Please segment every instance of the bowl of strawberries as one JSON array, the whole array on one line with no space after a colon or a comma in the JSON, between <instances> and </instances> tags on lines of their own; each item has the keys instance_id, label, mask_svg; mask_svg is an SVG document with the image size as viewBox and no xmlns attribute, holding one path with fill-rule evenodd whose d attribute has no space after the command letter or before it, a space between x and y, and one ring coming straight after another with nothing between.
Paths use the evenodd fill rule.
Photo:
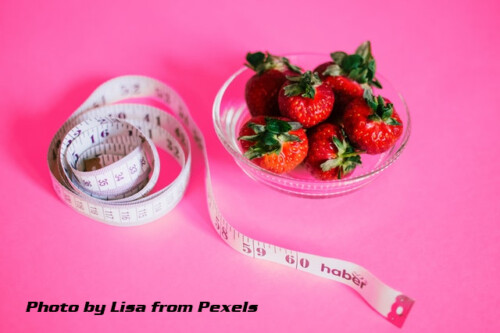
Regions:
<instances>
[{"instance_id":1,"label":"bowl of strawberries","mask_svg":"<svg viewBox=\"0 0 500 333\"><path fill-rule=\"evenodd\" d=\"M376 63L372 54L370 42L364 42L351 54L341 51L334 52L329 55L319 54L300 54L279 56L264 52L247 53L245 67L233 74L223 85L216 96L213 107L213 119L216 132L221 142L243 171L252 178L273 188L289 194L310 197L327 197L345 194L366 185L396 160L405 148L410 135L411 124L409 111L403 98L385 78L376 72Z\"/></svg>"}]
</instances>

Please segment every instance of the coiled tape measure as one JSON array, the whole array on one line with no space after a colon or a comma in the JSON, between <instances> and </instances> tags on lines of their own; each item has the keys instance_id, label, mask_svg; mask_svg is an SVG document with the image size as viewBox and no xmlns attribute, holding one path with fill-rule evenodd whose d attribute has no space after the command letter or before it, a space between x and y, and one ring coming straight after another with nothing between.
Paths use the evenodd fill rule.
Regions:
<instances>
[{"instance_id":1,"label":"coiled tape measure","mask_svg":"<svg viewBox=\"0 0 500 333\"><path fill-rule=\"evenodd\" d=\"M71 116L58 131L51 142L48 154L48 162L55 191L65 203L80 213L93 219L107 224L119 226L132 226L144 224L160 218L174 208L183 197L191 171L191 145L187 129L204 156L206 175L206 189L208 206L213 226L222 239L235 250L250 257L267 260L342 283L354 289L381 315L400 328L409 314L414 301L400 292L390 288L361 266L342 260L298 252L255 240L241 233L229 224L219 210L213 195L207 153L203 136L193 119L185 103L172 88L152 78L141 76L122 76L108 81L98 87L84 103ZM181 165L181 171L172 183L149 195L158 180L160 165L157 146L168 153ZM171 110L172 114L146 104L116 104L134 98L150 98L159 99Z\"/></svg>"}]
</instances>

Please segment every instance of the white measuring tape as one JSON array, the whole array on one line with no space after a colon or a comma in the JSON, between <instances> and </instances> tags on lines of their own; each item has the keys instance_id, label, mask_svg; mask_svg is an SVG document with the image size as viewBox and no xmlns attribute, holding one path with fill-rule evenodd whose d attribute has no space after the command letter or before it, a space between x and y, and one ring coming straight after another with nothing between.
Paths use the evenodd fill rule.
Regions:
<instances>
[{"instance_id":1,"label":"white measuring tape","mask_svg":"<svg viewBox=\"0 0 500 333\"><path fill-rule=\"evenodd\" d=\"M206 170L206 189L209 211L214 228L223 240L238 252L257 259L264 259L342 283L354 289L378 312L396 326L401 327L409 313L414 301L400 292L390 288L361 266L346 261L294 251L255 240L239 232L226 221L218 208L213 195L207 153L203 136L190 114L186 104L172 88L154 79L140 76L124 76L110 80L99 86L62 126L51 142L48 154L48 162L55 191L64 202L80 213L98 221L117 226L131 226L143 224L158 219L174 208L181 199L188 183L191 167L191 149L186 127L203 153ZM158 180L160 165L157 146L172 156L183 168L172 183L160 190L148 195ZM145 104L115 104L133 98L148 98L159 99L171 110L172 114Z\"/></svg>"}]
</instances>

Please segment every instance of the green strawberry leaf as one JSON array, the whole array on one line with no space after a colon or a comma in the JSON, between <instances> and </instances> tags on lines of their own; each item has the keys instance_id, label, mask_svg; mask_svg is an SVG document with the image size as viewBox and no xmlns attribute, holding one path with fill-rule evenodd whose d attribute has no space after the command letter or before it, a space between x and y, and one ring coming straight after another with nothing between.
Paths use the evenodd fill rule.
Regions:
<instances>
[{"instance_id":1,"label":"green strawberry leaf","mask_svg":"<svg viewBox=\"0 0 500 333\"><path fill-rule=\"evenodd\" d=\"M343 172L344 174L349 172L355 168L356 166L355 164L349 163L350 164L345 164L343 167Z\"/></svg>"},{"instance_id":2,"label":"green strawberry leaf","mask_svg":"<svg viewBox=\"0 0 500 333\"><path fill-rule=\"evenodd\" d=\"M380 95L379 94L376 98L377 104L382 106L382 109L385 105L385 101L384 98Z\"/></svg>"},{"instance_id":3,"label":"green strawberry leaf","mask_svg":"<svg viewBox=\"0 0 500 333\"><path fill-rule=\"evenodd\" d=\"M387 104L386 106L381 108L381 118L383 119L387 119L392 117L393 113L393 105L391 104Z\"/></svg>"},{"instance_id":4,"label":"green strawberry leaf","mask_svg":"<svg viewBox=\"0 0 500 333\"><path fill-rule=\"evenodd\" d=\"M284 142L301 142L301 140L298 136L289 134L287 133L283 133L278 136L279 141Z\"/></svg>"},{"instance_id":5,"label":"green strawberry leaf","mask_svg":"<svg viewBox=\"0 0 500 333\"><path fill-rule=\"evenodd\" d=\"M289 59L273 55L267 52L257 52L253 53L249 52L246 56L247 63L245 63L245 66L255 71L256 73L261 74L267 71L272 69L276 69L283 72L287 69L291 70L297 73L301 73L301 69L298 67L290 63Z\"/></svg>"},{"instance_id":6,"label":"green strawberry leaf","mask_svg":"<svg viewBox=\"0 0 500 333\"><path fill-rule=\"evenodd\" d=\"M339 76L344 74L344 72L341 67L337 64L333 64L329 66L328 66L323 73L320 73L324 76Z\"/></svg>"},{"instance_id":7,"label":"green strawberry leaf","mask_svg":"<svg viewBox=\"0 0 500 333\"><path fill-rule=\"evenodd\" d=\"M246 59L248 63L250 68L255 70L259 65L263 64L266 57L267 56L263 53L261 52L249 53L251 52L247 53Z\"/></svg>"},{"instance_id":8,"label":"green strawberry leaf","mask_svg":"<svg viewBox=\"0 0 500 333\"><path fill-rule=\"evenodd\" d=\"M288 122L273 118L268 117L270 118L266 118L266 124L265 129L270 132L276 134L277 134L290 131L292 127Z\"/></svg>"},{"instance_id":9,"label":"green strawberry leaf","mask_svg":"<svg viewBox=\"0 0 500 333\"><path fill-rule=\"evenodd\" d=\"M253 145L255 146L250 147L250 149L245 152L244 155L246 157L251 160L262 156L266 153L262 148L257 146L258 145Z\"/></svg>"},{"instance_id":10,"label":"green strawberry leaf","mask_svg":"<svg viewBox=\"0 0 500 333\"><path fill-rule=\"evenodd\" d=\"M393 117L394 111L394 105L391 103L386 103L385 99L380 95L375 98L372 93L371 89L364 89L363 97L367 103L369 107L373 110L372 114L367 117L373 121L378 122L382 121L389 125L403 125Z\"/></svg>"},{"instance_id":11,"label":"green strawberry leaf","mask_svg":"<svg viewBox=\"0 0 500 333\"><path fill-rule=\"evenodd\" d=\"M303 127L302 126L299 122L287 122L291 127L291 129L292 131L297 130Z\"/></svg>"},{"instance_id":12,"label":"green strawberry leaf","mask_svg":"<svg viewBox=\"0 0 500 333\"><path fill-rule=\"evenodd\" d=\"M272 146L279 145L279 141L276 136L276 133L269 132L265 132L262 136L262 143L266 146Z\"/></svg>"},{"instance_id":13,"label":"green strawberry leaf","mask_svg":"<svg viewBox=\"0 0 500 333\"><path fill-rule=\"evenodd\" d=\"M355 54L359 55L366 61L373 59L373 57L371 51L371 45L370 41L366 41L359 46L358 47L355 52Z\"/></svg>"},{"instance_id":14,"label":"green strawberry leaf","mask_svg":"<svg viewBox=\"0 0 500 333\"><path fill-rule=\"evenodd\" d=\"M303 91L301 87L297 84L290 84L284 87L284 93L286 97L296 96L300 95Z\"/></svg>"},{"instance_id":15,"label":"green strawberry leaf","mask_svg":"<svg viewBox=\"0 0 500 333\"><path fill-rule=\"evenodd\" d=\"M256 134L263 133L265 130L265 126L260 124L250 123L247 126L253 130Z\"/></svg>"},{"instance_id":16,"label":"green strawberry leaf","mask_svg":"<svg viewBox=\"0 0 500 333\"><path fill-rule=\"evenodd\" d=\"M383 88L381 83L376 79L373 79L371 83L372 83L372 85L377 87L377 88L381 89Z\"/></svg>"},{"instance_id":17,"label":"green strawberry leaf","mask_svg":"<svg viewBox=\"0 0 500 333\"><path fill-rule=\"evenodd\" d=\"M368 80L367 78L368 70L363 68L356 68L349 73L348 77L349 77L362 84L367 82Z\"/></svg>"},{"instance_id":18,"label":"green strawberry leaf","mask_svg":"<svg viewBox=\"0 0 500 333\"><path fill-rule=\"evenodd\" d=\"M292 83L284 87L285 96L289 97L296 96L300 95L305 98L314 98L316 91L316 87L320 85L321 81L317 73L313 73L310 71L306 71L303 75L299 76L287 76L287 79Z\"/></svg>"},{"instance_id":19,"label":"green strawberry leaf","mask_svg":"<svg viewBox=\"0 0 500 333\"><path fill-rule=\"evenodd\" d=\"M396 120L396 119L391 117L386 120L385 119L385 123L389 125L398 126L402 125L401 123Z\"/></svg>"},{"instance_id":20,"label":"green strawberry leaf","mask_svg":"<svg viewBox=\"0 0 500 333\"><path fill-rule=\"evenodd\" d=\"M258 140L261 136L258 134L254 135L242 136L238 137L238 140L253 141L258 141Z\"/></svg>"},{"instance_id":21,"label":"green strawberry leaf","mask_svg":"<svg viewBox=\"0 0 500 333\"><path fill-rule=\"evenodd\" d=\"M363 63L363 59L360 55L354 54L353 55L349 55L344 58L341 64L340 64L344 71L349 72L360 67Z\"/></svg>"},{"instance_id":22,"label":"green strawberry leaf","mask_svg":"<svg viewBox=\"0 0 500 333\"><path fill-rule=\"evenodd\" d=\"M329 171L335 168L338 168L338 173L337 175L340 180L342 175L354 169L356 165L361 164L360 152L356 151L352 145L347 141L344 131L342 130L343 137L342 142L336 135L332 136L332 140L334 144L337 149L337 153L335 158L330 159L320 164L320 168L325 172Z\"/></svg>"},{"instance_id":23,"label":"green strawberry leaf","mask_svg":"<svg viewBox=\"0 0 500 333\"><path fill-rule=\"evenodd\" d=\"M284 64L291 70L296 73L300 74L302 73L302 69L301 68L290 63L289 59L285 57L283 57L281 58Z\"/></svg>"},{"instance_id":24,"label":"green strawberry leaf","mask_svg":"<svg viewBox=\"0 0 500 333\"><path fill-rule=\"evenodd\" d=\"M337 51L330 54L331 57L334 62L339 65L342 63L344 58L347 57L347 53L341 51Z\"/></svg>"},{"instance_id":25,"label":"green strawberry leaf","mask_svg":"<svg viewBox=\"0 0 500 333\"><path fill-rule=\"evenodd\" d=\"M326 172L331 170L341 165L342 163L342 159L340 158L334 158L336 159L331 159L327 160L321 164L320 165L322 171Z\"/></svg>"},{"instance_id":26,"label":"green strawberry leaf","mask_svg":"<svg viewBox=\"0 0 500 333\"><path fill-rule=\"evenodd\" d=\"M246 125L253 130L255 134L253 135L248 135L239 137L238 140L244 140L256 143L249 147L247 151L244 154L247 158L252 159L261 157L267 154L281 154L282 144L286 142L300 142L302 141L298 136L290 134L290 131L300 129L301 127L300 123L284 121L276 118L268 117L264 118L267 124L263 125L250 122Z\"/></svg>"},{"instance_id":27,"label":"green strawberry leaf","mask_svg":"<svg viewBox=\"0 0 500 333\"><path fill-rule=\"evenodd\" d=\"M334 137L333 135L332 140L338 151L338 154L343 154L341 153L345 152L345 142L346 141L342 142L335 136Z\"/></svg>"},{"instance_id":28,"label":"green strawberry leaf","mask_svg":"<svg viewBox=\"0 0 500 333\"><path fill-rule=\"evenodd\" d=\"M304 91L301 96L306 98L310 98L313 99L315 95L316 91L315 88L308 85L308 86L305 87Z\"/></svg>"},{"instance_id":29,"label":"green strawberry leaf","mask_svg":"<svg viewBox=\"0 0 500 333\"><path fill-rule=\"evenodd\" d=\"M379 81L375 78L376 64L371 51L371 45L369 41L366 41L357 48L354 54L349 55L345 52L339 51L331 53L330 55L336 65L340 67L340 69L333 67L332 69L328 69L322 74L331 76L344 75L356 81L361 84L367 83L370 86L375 86L379 88L383 88Z\"/></svg>"},{"instance_id":30,"label":"green strawberry leaf","mask_svg":"<svg viewBox=\"0 0 500 333\"><path fill-rule=\"evenodd\" d=\"M344 174L349 172L356 168L357 165L362 164L361 159L362 158L358 155L354 155L356 156L352 156L345 159L345 163L342 165L343 171Z\"/></svg>"},{"instance_id":31,"label":"green strawberry leaf","mask_svg":"<svg viewBox=\"0 0 500 333\"><path fill-rule=\"evenodd\" d=\"M374 75L376 71L376 64L374 59L370 59L372 60L368 61L367 66L368 78L369 80L373 80L374 79Z\"/></svg>"},{"instance_id":32,"label":"green strawberry leaf","mask_svg":"<svg viewBox=\"0 0 500 333\"><path fill-rule=\"evenodd\" d=\"M378 106L378 104L373 95L372 90L368 88L364 90L363 97L369 106L375 111L377 110Z\"/></svg>"}]
</instances>

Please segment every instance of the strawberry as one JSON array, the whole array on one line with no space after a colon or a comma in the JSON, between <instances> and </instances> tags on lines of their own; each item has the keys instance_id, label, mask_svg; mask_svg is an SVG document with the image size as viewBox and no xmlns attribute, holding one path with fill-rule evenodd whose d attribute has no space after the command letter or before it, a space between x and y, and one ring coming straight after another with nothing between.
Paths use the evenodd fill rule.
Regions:
<instances>
[{"instance_id":1,"label":"strawberry","mask_svg":"<svg viewBox=\"0 0 500 333\"><path fill-rule=\"evenodd\" d=\"M268 53L257 52L255 53L248 53L246 57L247 61L245 65L256 72L247 82L245 88L245 98L249 111L252 116L264 115L275 116L279 115L278 98L279 90L286 80L286 75L293 75L302 71L299 68L291 64L287 58L275 56Z\"/></svg>"},{"instance_id":2,"label":"strawberry","mask_svg":"<svg viewBox=\"0 0 500 333\"><path fill-rule=\"evenodd\" d=\"M346 134L354 146L364 151L369 154L378 154L389 150L396 142L403 132L403 124L392 103L381 96L375 98L370 89L366 89L362 98L356 99L347 105L343 119L343 125Z\"/></svg>"},{"instance_id":3,"label":"strawberry","mask_svg":"<svg viewBox=\"0 0 500 333\"><path fill-rule=\"evenodd\" d=\"M308 134L309 146L309 150L305 162L312 175L316 178L324 180L340 179L350 175L361 161L359 154L347 140L340 127L337 125L325 122L312 129Z\"/></svg>"},{"instance_id":4,"label":"strawberry","mask_svg":"<svg viewBox=\"0 0 500 333\"><path fill-rule=\"evenodd\" d=\"M334 96L331 89L321 81L316 73L312 73L309 71L302 75L293 77L287 76L288 81L281 88L278 98L279 107L282 115L300 123L306 128L311 127L325 120L329 117L333 107L334 101Z\"/></svg>"},{"instance_id":5,"label":"strawberry","mask_svg":"<svg viewBox=\"0 0 500 333\"><path fill-rule=\"evenodd\" d=\"M318 72L320 78L327 84L331 86L336 99L335 108L333 112L334 120L338 120L342 117L343 111L346 105L355 98L362 97L364 89L373 86L382 88L380 82L375 78L376 64L371 51L371 43L368 41L359 46L354 54L349 55L342 51L331 53L332 62L327 62L318 66L314 71Z\"/></svg>"},{"instance_id":6,"label":"strawberry","mask_svg":"<svg viewBox=\"0 0 500 333\"><path fill-rule=\"evenodd\" d=\"M261 116L257 116L252 118L244 124L240 130L238 139L246 157L259 166L265 169L278 174L291 171L305 159L308 149L308 141L304 130L299 123L290 121L285 118L277 118Z\"/></svg>"}]
</instances>

